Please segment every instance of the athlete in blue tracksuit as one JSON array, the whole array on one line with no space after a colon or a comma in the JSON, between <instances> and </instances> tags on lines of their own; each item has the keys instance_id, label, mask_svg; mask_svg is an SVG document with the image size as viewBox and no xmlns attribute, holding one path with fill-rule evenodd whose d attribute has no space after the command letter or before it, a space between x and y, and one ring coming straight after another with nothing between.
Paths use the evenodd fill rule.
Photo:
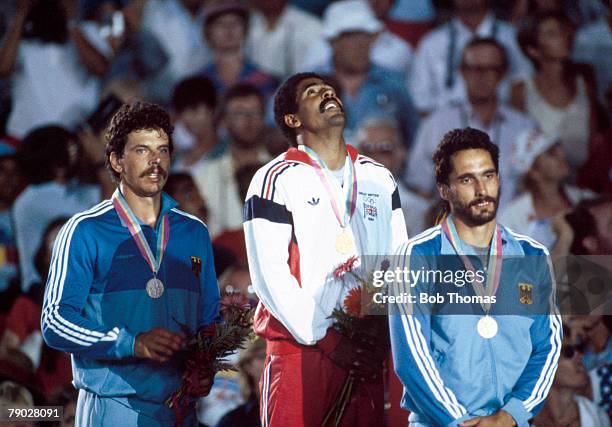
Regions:
<instances>
[{"instance_id":1,"label":"athlete in blue tracksuit","mask_svg":"<svg viewBox=\"0 0 612 427\"><path fill-rule=\"evenodd\" d=\"M218 314L219 292L214 269L212 247L206 226L200 220L177 209L175 201L162 192L170 161L172 129L164 111L150 103L123 106L113 120L115 129L122 128L123 132L114 132L124 142L111 146L109 161L121 184L112 198L70 219L60 232L54 246L42 317L42 330L45 341L52 347L72 354L74 385L80 389L76 425L156 426L173 424L174 414L163 401L181 385L181 373L175 357L184 340L179 323L187 325L192 331L214 322ZM154 273L130 231L130 219L119 216L118 199L128 209L142 230L143 236L155 256L160 234L167 235L161 263ZM149 289L146 284L155 276L163 285ZM191 407L187 415L188 424L195 425L195 411Z\"/></svg>"},{"instance_id":2,"label":"athlete in blue tracksuit","mask_svg":"<svg viewBox=\"0 0 612 427\"><path fill-rule=\"evenodd\" d=\"M470 283L421 278L411 284L402 278L393 285L395 295L413 294L417 300L392 306L390 325L395 369L404 386L402 406L411 411L410 426L448 426L467 425L490 426L526 426L543 404L553 380L561 346L562 326L554 304L554 281L546 248L528 237L519 235L496 223L495 216L499 198L498 151L486 134L469 128L452 131L445 136L434 157L440 196L449 203L451 214L442 224L425 231L402 246L398 253L397 268L418 271L466 272L469 266L492 277L486 293L479 293ZM496 302L489 306L480 304L479 296L494 295ZM501 271L496 287L491 271ZM486 317L493 327L486 328L482 320ZM429 300L420 299L421 293L434 297Z\"/></svg>"}]
</instances>

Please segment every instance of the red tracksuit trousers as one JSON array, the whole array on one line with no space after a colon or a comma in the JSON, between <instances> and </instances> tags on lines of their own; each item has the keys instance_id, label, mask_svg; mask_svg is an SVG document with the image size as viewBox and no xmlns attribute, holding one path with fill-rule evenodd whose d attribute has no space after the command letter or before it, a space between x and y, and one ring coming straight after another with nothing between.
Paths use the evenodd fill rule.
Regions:
<instances>
[{"instance_id":1,"label":"red tracksuit trousers","mask_svg":"<svg viewBox=\"0 0 612 427\"><path fill-rule=\"evenodd\" d=\"M281 347L269 345L264 372L260 381L261 398L260 403L260 410L262 426L285 427L322 427L326 415L340 394L347 377L347 372L333 363L322 351L315 347L310 348L302 346L292 345ZM384 426L384 388L381 374L376 382L368 383L355 382L350 400L344 412L341 425L349 427L358 426L371 427Z\"/></svg>"}]
</instances>

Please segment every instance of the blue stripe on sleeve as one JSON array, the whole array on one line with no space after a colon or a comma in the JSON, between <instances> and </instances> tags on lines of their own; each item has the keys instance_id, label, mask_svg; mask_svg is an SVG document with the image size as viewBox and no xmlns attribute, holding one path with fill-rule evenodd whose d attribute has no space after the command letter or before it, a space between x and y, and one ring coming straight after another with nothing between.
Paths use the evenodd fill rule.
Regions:
<instances>
[{"instance_id":1,"label":"blue stripe on sleeve","mask_svg":"<svg viewBox=\"0 0 612 427\"><path fill-rule=\"evenodd\" d=\"M255 195L245 202L244 215L244 221L246 222L258 218L266 219L272 222L292 225L293 223L292 214L282 205L260 197Z\"/></svg>"}]
</instances>

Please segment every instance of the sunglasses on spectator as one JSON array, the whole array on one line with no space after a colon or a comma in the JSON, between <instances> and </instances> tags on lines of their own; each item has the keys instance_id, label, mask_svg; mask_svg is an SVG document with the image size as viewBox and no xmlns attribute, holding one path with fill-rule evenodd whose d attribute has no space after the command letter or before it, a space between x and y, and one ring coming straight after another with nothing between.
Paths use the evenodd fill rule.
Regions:
<instances>
[{"instance_id":1,"label":"sunglasses on spectator","mask_svg":"<svg viewBox=\"0 0 612 427\"><path fill-rule=\"evenodd\" d=\"M390 141L379 141L381 142L371 143L366 142L360 144L360 147L363 152L376 153L390 153L394 152L395 148L395 144Z\"/></svg>"},{"instance_id":2,"label":"sunglasses on spectator","mask_svg":"<svg viewBox=\"0 0 612 427\"><path fill-rule=\"evenodd\" d=\"M584 345L582 344L579 344L575 345L564 345L562 348L561 353L562 357L568 359L572 359L577 353L582 354L584 354Z\"/></svg>"}]
</instances>

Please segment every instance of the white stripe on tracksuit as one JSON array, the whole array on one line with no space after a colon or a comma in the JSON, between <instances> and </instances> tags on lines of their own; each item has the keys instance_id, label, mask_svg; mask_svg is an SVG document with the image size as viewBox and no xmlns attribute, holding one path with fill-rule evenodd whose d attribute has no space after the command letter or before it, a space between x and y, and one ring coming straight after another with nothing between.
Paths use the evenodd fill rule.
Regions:
<instances>
[{"instance_id":1,"label":"white stripe on tracksuit","mask_svg":"<svg viewBox=\"0 0 612 427\"><path fill-rule=\"evenodd\" d=\"M558 358L561 347L561 319L556 306L554 298L556 287L554 273L550 259L550 255L548 249L540 243L525 235L519 234L509 229L506 230L518 240L526 241L534 247L541 249L545 253L553 285L550 300L550 306L554 308L554 314L549 316L551 327L553 331L550 338L551 350L548 355L545 364L529 398L522 403L528 412L532 412L535 407L542 402L547 395L552 384L557 367L555 362Z\"/></svg>"},{"instance_id":2,"label":"white stripe on tracksuit","mask_svg":"<svg viewBox=\"0 0 612 427\"><path fill-rule=\"evenodd\" d=\"M269 427L268 401L269 403L269 386L271 373L272 363L272 355L270 355L268 364L264 372L263 380L261 397L262 407L262 412L260 416L260 420L263 427Z\"/></svg>"},{"instance_id":3,"label":"white stripe on tracksuit","mask_svg":"<svg viewBox=\"0 0 612 427\"><path fill-rule=\"evenodd\" d=\"M106 333L88 329L72 323L59 314L59 302L62 296L64 283L66 278L67 266L70 249L70 242L77 225L85 219L101 215L114 208L111 202L107 200L80 214L74 216L63 226L54 245L52 260L49 276L46 299L46 304L43 310L43 323L49 327L58 335L77 344L88 347L99 341L113 341L117 339L120 329L116 327Z\"/></svg>"},{"instance_id":4,"label":"white stripe on tracksuit","mask_svg":"<svg viewBox=\"0 0 612 427\"><path fill-rule=\"evenodd\" d=\"M456 420L467 414L466 410L458 401L454 393L445 386L438 370L429 352L427 343L422 333L419 321L412 315L406 312L401 303L400 306L404 312L401 318L406 334L406 340L412 355L432 394L446 409ZM417 236L408 242L405 250L401 256L405 260L410 254L414 245L420 243L433 239L440 234L440 229L438 226L426 234ZM404 282L403 286L407 286ZM405 287L402 291L406 291Z\"/></svg>"}]
</instances>

